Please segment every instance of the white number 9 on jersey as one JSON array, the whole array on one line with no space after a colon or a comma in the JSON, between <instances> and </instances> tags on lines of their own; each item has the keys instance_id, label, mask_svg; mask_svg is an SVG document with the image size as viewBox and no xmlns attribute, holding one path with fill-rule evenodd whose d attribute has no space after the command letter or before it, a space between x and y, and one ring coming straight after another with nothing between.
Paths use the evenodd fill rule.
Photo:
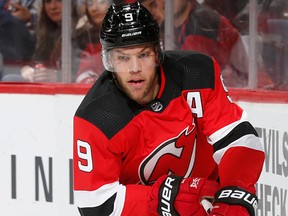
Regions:
<instances>
[{"instance_id":1,"label":"white number 9 on jersey","mask_svg":"<svg viewBox=\"0 0 288 216\"><path fill-rule=\"evenodd\" d=\"M79 140L77 140L77 152L78 156L81 160L78 161L78 165L79 169L85 172L91 172L93 169L93 165L92 154L91 147L89 144L89 143Z\"/></svg>"}]
</instances>

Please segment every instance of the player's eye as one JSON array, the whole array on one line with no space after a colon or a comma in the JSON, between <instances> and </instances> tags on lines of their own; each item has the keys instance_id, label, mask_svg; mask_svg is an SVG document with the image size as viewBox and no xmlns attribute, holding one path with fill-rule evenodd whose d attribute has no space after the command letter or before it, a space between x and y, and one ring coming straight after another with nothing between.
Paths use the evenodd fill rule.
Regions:
<instances>
[{"instance_id":1,"label":"player's eye","mask_svg":"<svg viewBox=\"0 0 288 216\"><path fill-rule=\"evenodd\" d=\"M147 59L152 56L152 53L150 52L144 52L140 54L139 53L138 58L143 60Z\"/></svg>"},{"instance_id":2,"label":"player's eye","mask_svg":"<svg viewBox=\"0 0 288 216\"><path fill-rule=\"evenodd\" d=\"M149 53L147 52L143 52L145 53L141 53L138 57L138 58L143 59L147 58L149 55Z\"/></svg>"},{"instance_id":3,"label":"player's eye","mask_svg":"<svg viewBox=\"0 0 288 216\"><path fill-rule=\"evenodd\" d=\"M118 60L123 62L128 61L129 61L130 57L129 59L129 56L123 55L119 55L117 58Z\"/></svg>"}]
</instances>

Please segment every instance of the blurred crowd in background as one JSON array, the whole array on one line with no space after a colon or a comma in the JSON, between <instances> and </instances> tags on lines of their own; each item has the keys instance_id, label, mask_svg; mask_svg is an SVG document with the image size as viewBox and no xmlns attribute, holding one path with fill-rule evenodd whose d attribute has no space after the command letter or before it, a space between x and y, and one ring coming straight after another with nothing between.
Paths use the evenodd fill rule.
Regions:
<instances>
[{"instance_id":1,"label":"blurred crowd in background","mask_svg":"<svg viewBox=\"0 0 288 216\"><path fill-rule=\"evenodd\" d=\"M165 43L165 21L168 16L173 16L173 40L171 47L176 50L195 50L213 56L220 65L226 86L244 88L248 86L249 76L249 61L253 60L257 62L256 77L257 83L256 88L276 90L288 90L288 0L257 0L256 7L257 12L256 16L257 32L256 38L257 48L256 58L249 57L249 44L250 30L249 25L251 16L249 6L253 0L181 0L173 1L173 11L169 14L165 8L165 0L139 0L152 14L160 25L164 45ZM64 83L68 80L63 80L62 71L63 46L62 41L63 21L62 16L64 3L72 3L70 12L71 28L71 78L68 82L77 83L93 84L104 70L101 59L101 47L99 39L99 32L104 16L112 3L117 4L132 2L132 0L66 0L18 0L0 0L0 82L51 82Z\"/></svg>"}]
</instances>

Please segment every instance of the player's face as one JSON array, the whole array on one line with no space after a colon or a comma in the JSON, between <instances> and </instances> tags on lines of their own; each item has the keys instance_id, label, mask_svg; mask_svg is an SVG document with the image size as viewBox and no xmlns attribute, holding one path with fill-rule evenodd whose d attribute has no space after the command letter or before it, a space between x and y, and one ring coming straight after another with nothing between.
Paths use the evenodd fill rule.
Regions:
<instances>
[{"instance_id":1,"label":"player's face","mask_svg":"<svg viewBox=\"0 0 288 216\"><path fill-rule=\"evenodd\" d=\"M145 105L151 101L155 98L158 92L159 88L158 77L156 69L158 58L157 60L157 56L154 45L141 45L143 46L138 46L126 48L118 48L113 50L110 57L111 63L114 69L113 75L114 74L118 85L131 99L135 101L141 105Z\"/></svg>"}]
</instances>

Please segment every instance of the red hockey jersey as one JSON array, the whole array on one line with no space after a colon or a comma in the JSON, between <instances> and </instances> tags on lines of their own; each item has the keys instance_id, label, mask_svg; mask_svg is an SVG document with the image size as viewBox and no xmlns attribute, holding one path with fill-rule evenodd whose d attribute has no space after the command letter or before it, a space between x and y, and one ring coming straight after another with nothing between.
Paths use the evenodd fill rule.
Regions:
<instances>
[{"instance_id":1,"label":"red hockey jersey","mask_svg":"<svg viewBox=\"0 0 288 216\"><path fill-rule=\"evenodd\" d=\"M156 99L143 108L129 98L116 86L111 72L104 72L87 94L76 112L74 119L74 182L75 202L81 214L87 216L104 215L149 215L148 206L151 184L163 175L171 173L186 177L192 176L203 177L214 180L219 179L221 186L236 185L254 192L254 185L258 179L263 165L264 155L260 141L255 130L248 121L246 113L235 103L231 100L223 83L218 65L212 58L192 51L165 51L162 63L159 67L159 72L161 79L161 87Z\"/></svg>"}]
</instances>

